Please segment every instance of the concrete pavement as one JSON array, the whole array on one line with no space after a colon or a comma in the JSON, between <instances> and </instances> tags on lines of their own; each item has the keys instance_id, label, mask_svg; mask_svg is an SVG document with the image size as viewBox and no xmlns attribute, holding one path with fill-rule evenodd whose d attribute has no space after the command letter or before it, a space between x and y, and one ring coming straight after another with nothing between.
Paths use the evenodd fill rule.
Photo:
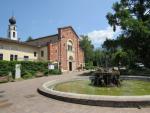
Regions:
<instances>
[{"instance_id":1,"label":"concrete pavement","mask_svg":"<svg viewBox=\"0 0 150 113\"><path fill-rule=\"evenodd\" d=\"M60 101L45 97L41 95L37 92L37 88L41 86L44 82L56 79L60 79L64 77L75 77L83 72L73 72L71 73L66 73L62 75L55 76L51 76L38 78L20 81L16 82L12 82L8 83L0 84L0 113L148 113L150 112L150 108L140 108L142 109L134 108L118 108L106 107L92 106L76 104L64 102Z\"/></svg>"}]
</instances>

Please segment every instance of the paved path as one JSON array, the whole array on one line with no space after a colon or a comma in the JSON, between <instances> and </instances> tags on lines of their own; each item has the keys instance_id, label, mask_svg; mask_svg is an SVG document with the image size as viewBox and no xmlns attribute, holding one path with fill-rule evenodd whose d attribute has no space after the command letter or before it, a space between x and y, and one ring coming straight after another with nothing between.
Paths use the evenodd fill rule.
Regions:
<instances>
[{"instance_id":1,"label":"paved path","mask_svg":"<svg viewBox=\"0 0 150 113\"><path fill-rule=\"evenodd\" d=\"M45 97L37 93L37 88L47 81L57 79L59 78L60 79L64 77L74 77L79 74L81 74L81 72L75 72L71 73L67 73L63 75L55 76L44 77L33 79L15 82L0 84L0 113L150 113L150 108L144 108L140 109L136 108L120 108L104 107L94 106L82 105L64 102L60 101Z\"/></svg>"}]
</instances>

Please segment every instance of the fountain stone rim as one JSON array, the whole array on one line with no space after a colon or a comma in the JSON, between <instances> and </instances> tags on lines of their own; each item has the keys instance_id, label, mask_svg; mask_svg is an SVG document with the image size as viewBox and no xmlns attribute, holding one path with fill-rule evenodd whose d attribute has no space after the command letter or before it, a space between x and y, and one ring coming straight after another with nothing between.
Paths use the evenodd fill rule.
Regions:
<instances>
[{"instance_id":1,"label":"fountain stone rim","mask_svg":"<svg viewBox=\"0 0 150 113\"><path fill-rule=\"evenodd\" d=\"M51 81L45 82L42 86L38 88L38 92L43 95L48 97L63 101L74 103L90 105L102 106L115 107L129 107L146 106L150 106L150 95L136 96L121 96L97 95L80 94L65 92L57 91L53 89L53 86L60 83L69 82L67 81L81 80L90 77L77 77L79 78L63 79L58 79ZM122 78L127 79L140 79L149 80L150 82L150 77L142 76L121 76ZM48 88L48 86L50 87L52 88Z\"/></svg>"}]
</instances>

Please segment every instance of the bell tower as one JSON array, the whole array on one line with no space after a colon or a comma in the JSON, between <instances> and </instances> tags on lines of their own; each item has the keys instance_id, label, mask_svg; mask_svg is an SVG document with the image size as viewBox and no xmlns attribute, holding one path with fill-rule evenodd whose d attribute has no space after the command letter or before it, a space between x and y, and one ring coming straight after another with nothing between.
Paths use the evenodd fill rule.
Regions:
<instances>
[{"instance_id":1,"label":"bell tower","mask_svg":"<svg viewBox=\"0 0 150 113\"><path fill-rule=\"evenodd\" d=\"M12 40L18 40L16 28L16 20L14 16L13 16L9 19L8 32L8 38Z\"/></svg>"}]
</instances>

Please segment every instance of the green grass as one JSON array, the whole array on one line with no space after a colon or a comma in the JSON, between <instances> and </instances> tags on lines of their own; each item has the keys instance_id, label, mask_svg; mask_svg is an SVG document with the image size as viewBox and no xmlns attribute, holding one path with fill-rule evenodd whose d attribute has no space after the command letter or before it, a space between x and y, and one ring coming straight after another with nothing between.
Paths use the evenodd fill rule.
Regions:
<instances>
[{"instance_id":1,"label":"green grass","mask_svg":"<svg viewBox=\"0 0 150 113\"><path fill-rule=\"evenodd\" d=\"M72 81L59 84L58 84L53 88L56 90L64 92L78 93L81 94L98 95L104 95L121 96L127 96L144 95L150 95L150 82L146 81L134 80L125 80L122 82L122 86L120 87L95 87L91 85L90 84L90 80L75 80L77 81Z\"/></svg>"}]
</instances>

